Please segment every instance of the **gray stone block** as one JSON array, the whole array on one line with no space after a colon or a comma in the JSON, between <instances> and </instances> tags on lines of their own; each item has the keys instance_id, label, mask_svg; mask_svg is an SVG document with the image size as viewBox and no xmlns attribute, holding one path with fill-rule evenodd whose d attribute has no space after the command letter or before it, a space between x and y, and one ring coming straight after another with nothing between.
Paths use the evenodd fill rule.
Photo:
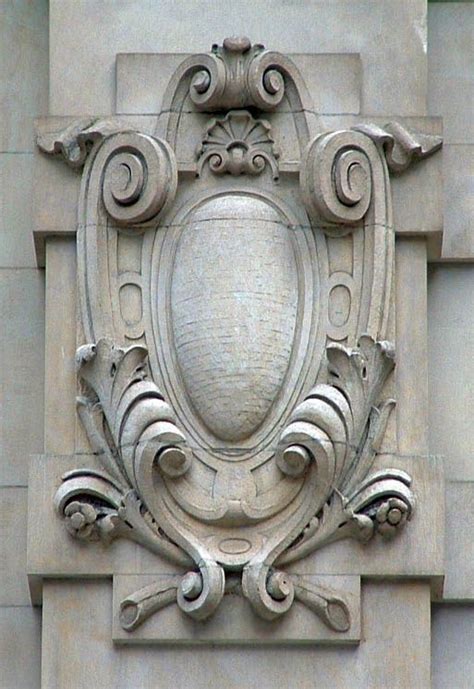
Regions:
<instances>
[{"instance_id":1,"label":"gray stone block","mask_svg":"<svg viewBox=\"0 0 474 689\"><path fill-rule=\"evenodd\" d=\"M30 607L0 607L0 685L2 689L38 689L41 685L41 611Z\"/></svg>"},{"instance_id":2,"label":"gray stone block","mask_svg":"<svg viewBox=\"0 0 474 689\"><path fill-rule=\"evenodd\" d=\"M2 269L0 273L0 310L3 319L0 337L0 360L2 404L0 414L0 454L2 458L0 465L0 485L27 485L29 455L41 451L43 444L43 382L44 360L44 277L38 269Z\"/></svg>"},{"instance_id":3,"label":"gray stone block","mask_svg":"<svg viewBox=\"0 0 474 689\"><path fill-rule=\"evenodd\" d=\"M34 117L47 112L48 92L48 0L37 0L33 3L21 0L13 2L2 2L0 8L0 26L2 27L0 45L0 99L2 114L0 122L0 152L33 151L34 145L33 130L32 126Z\"/></svg>"},{"instance_id":4,"label":"gray stone block","mask_svg":"<svg viewBox=\"0 0 474 689\"><path fill-rule=\"evenodd\" d=\"M0 207L2 211L0 215L0 268L9 267L35 267L36 264L32 232L32 212L33 158L32 154L0 154Z\"/></svg>"},{"instance_id":5,"label":"gray stone block","mask_svg":"<svg viewBox=\"0 0 474 689\"><path fill-rule=\"evenodd\" d=\"M315 99L315 111L319 113L339 113L344 114L360 112L362 77L362 67L359 55L351 54L291 54L289 56L301 73L311 94ZM166 54L127 53L117 55L116 70L116 113L121 114L158 114L161 110L162 98L171 76L180 63L190 55L185 53Z\"/></svg>"},{"instance_id":6,"label":"gray stone block","mask_svg":"<svg viewBox=\"0 0 474 689\"><path fill-rule=\"evenodd\" d=\"M474 657L471 651L474 641L474 606L437 605L432 609L432 689L471 689L474 685Z\"/></svg>"},{"instance_id":7,"label":"gray stone block","mask_svg":"<svg viewBox=\"0 0 474 689\"><path fill-rule=\"evenodd\" d=\"M446 478L453 480L474 480L474 428L472 422L474 407L474 362L472 354L472 343L474 335L474 271L472 265L435 265L430 268L428 276L428 308L429 442L430 452L445 457Z\"/></svg>"},{"instance_id":8,"label":"gray stone block","mask_svg":"<svg viewBox=\"0 0 474 689\"><path fill-rule=\"evenodd\" d=\"M344 0L313 0L309 3L289 3L282 0L272 3L271 16L252 0L240 0L228 4L225 9L205 1L185 0L177 4L171 0L159 4L148 2L142 4L138 13L135 0L124 0L117 5L102 4L99 13L91 0L51 0L50 5L51 32L50 43L50 113L58 115L114 112L114 66L116 53L129 52L174 52L179 51L204 52L227 35L250 35L251 39L283 52L332 53L360 53L364 71L363 110L369 114L396 113L403 115L425 114L426 101L426 0L387 0L382 3L372 3L369 12L366 1L358 0L349 4ZM94 30L91 35L90 12L94 11ZM81 65L81 69L72 69L72 65Z\"/></svg>"},{"instance_id":9,"label":"gray stone block","mask_svg":"<svg viewBox=\"0 0 474 689\"><path fill-rule=\"evenodd\" d=\"M444 136L446 144L474 143L473 95L474 85L473 59L474 7L471 2L441 2L428 4L428 113L444 117Z\"/></svg>"},{"instance_id":10,"label":"gray stone block","mask_svg":"<svg viewBox=\"0 0 474 689\"><path fill-rule=\"evenodd\" d=\"M30 601L26 571L26 539L27 517L27 488L0 487L0 606L8 606L29 605Z\"/></svg>"},{"instance_id":11,"label":"gray stone block","mask_svg":"<svg viewBox=\"0 0 474 689\"><path fill-rule=\"evenodd\" d=\"M470 481L448 482L446 488L446 571L443 600L459 602L474 602L474 542L472 536L474 529L474 482Z\"/></svg>"},{"instance_id":12,"label":"gray stone block","mask_svg":"<svg viewBox=\"0 0 474 689\"><path fill-rule=\"evenodd\" d=\"M162 689L191 686L195 689L207 689L211 687L268 689L297 687L301 689L312 689L316 686L364 689L375 687L379 689L430 689L430 590L424 583L414 582L401 585L393 583L370 583L363 587L363 640L357 648L300 647L240 647L223 648L195 645L188 647L170 645L157 649L150 646L136 647L114 645L111 639L112 595L110 583L93 581L63 582L47 582L44 594L44 623L43 684L50 689L90 689L92 667L102 689L155 689L157 685Z\"/></svg>"},{"instance_id":13,"label":"gray stone block","mask_svg":"<svg viewBox=\"0 0 474 689\"><path fill-rule=\"evenodd\" d=\"M442 258L448 260L472 260L474 256L474 144L458 145L445 145L443 153L444 193L444 231L442 253Z\"/></svg>"}]
</instances>

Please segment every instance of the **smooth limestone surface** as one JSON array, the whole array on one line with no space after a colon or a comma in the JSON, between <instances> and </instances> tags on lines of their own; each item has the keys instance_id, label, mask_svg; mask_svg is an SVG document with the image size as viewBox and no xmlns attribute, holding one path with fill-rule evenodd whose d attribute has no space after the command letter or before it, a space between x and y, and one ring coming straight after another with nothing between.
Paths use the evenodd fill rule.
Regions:
<instances>
[{"instance_id":1,"label":"smooth limestone surface","mask_svg":"<svg viewBox=\"0 0 474 689\"><path fill-rule=\"evenodd\" d=\"M45 584L43 611L45 628L48 632L43 641L43 684L50 689L90 689L90 667L100 679L101 689L172 689L191 686L195 689L214 687L226 689L252 689L338 687L346 689L405 689L409 688L430 689L429 647L430 643L430 594L427 584L415 582L410 584L378 583L367 584L363 589L364 639L359 646L343 648L300 646L247 647L235 646L225 648L217 646L155 647L114 646L111 639L112 594L110 582L85 581L69 582L52 581Z\"/></svg>"}]
</instances>

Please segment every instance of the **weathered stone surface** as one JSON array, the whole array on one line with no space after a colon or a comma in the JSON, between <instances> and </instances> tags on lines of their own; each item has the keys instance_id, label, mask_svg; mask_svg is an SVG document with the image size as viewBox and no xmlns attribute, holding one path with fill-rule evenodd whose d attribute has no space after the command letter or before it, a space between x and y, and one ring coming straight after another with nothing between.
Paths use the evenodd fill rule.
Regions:
<instances>
[{"instance_id":1,"label":"weathered stone surface","mask_svg":"<svg viewBox=\"0 0 474 689\"><path fill-rule=\"evenodd\" d=\"M74 452L75 444L76 409L75 400L76 386L74 358L76 339L76 292L75 288L76 274L76 254L74 241L66 237L48 238L46 245L45 326L45 377L44 400L44 451L62 453Z\"/></svg>"},{"instance_id":2,"label":"weathered stone surface","mask_svg":"<svg viewBox=\"0 0 474 689\"><path fill-rule=\"evenodd\" d=\"M474 85L474 79L472 67L472 38L474 31L474 13L470 2L432 2L428 7L428 113L443 116L444 126L444 139L447 144L474 144L474 122L472 116L472 101Z\"/></svg>"},{"instance_id":3,"label":"weathered stone surface","mask_svg":"<svg viewBox=\"0 0 474 689\"><path fill-rule=\"evenodd\" d=\"M127 0L113 9L105 6L95 16L94 30L91 36L88 18L95 7L93 0L54 0L50 5L51 36L50 41L50 113L54 115L112 113L114 105L114 63L117 52L174 52L178 49L191 52L204 51L227 35L247 35L251 27L253 40L260 40L283 52L360 53L364 71L363 110L371 114L397 113L401 115L425 114L426 92L426 0L393 0L375 5L368 14L366 2L359 1L349 4L341 0L329 3L319 0L303 5L283 2L272 5L272 21L253 0L241 0L228 6L225 11L211 11L205 2L185 3L178 11L172 2L158 6L145 2L138 13L133 0ZM71 70L67 65L81 65L81 69ZM278 16L285 19L280 22L273 19ZM88 49L94 40L94 52Z\"/></svg>"},{"instance_id":4,"label":"weathered stone surface","mask_svg":"<svg viewBox=\"0 0 474 689\"><path fill-rule=\"evenodd\" d=\"M41 685L41 610L30 607L0 607L0 648L1 686L10 689L16 687L23 689L38 689Z\"/></svg>"},{"instance_id":5,"label":"weathered stone surface","mask_svg":"<svg viewBox=\"0 0 474 689\"><path fill-rule=\"evenodd\" d=\"M448 601L461 602L474 602L474 542L472 536L472 531L474 527L474 481L451 481L446 484L446 535L447 533L445 558L446 564L446 572L443 599Z\"/></svg>"},{"instance_id":6,"label":"weathered stone surface","mask_svg":"<svg viewBox=\"0 0 474 689\"><path fill-rule=\"evenodd\" d=\"M44 648L43 681L49 689L85 689L90 686L90 667L101 680L103 689L128 689L132 686L148 689L156 688L157 676L163 689L189 685L196 689L204 689L210 686L270 688L296 686L309 689L317 683L357 689L366 689L369 681L378 689L404 689L411 687L430 689L430 596L428 587L424 583L414 582L405 584L379 583L366 584L363 589L364 607L364 639L357 648L291 647L270 648L244 647L210 648L197 644L187 648L165 646L159 649L151 647L125 647L113 644L110 634L110 623L112 612L112 592L110 582L79 581L75 582L47 582L44 594ZM74 662L77 670L70 672Z\"/></svg>"},{"instance_id":7,"label":"weathered stone surface","mask_svg":"<svg viewBox=\"0 0 474 689\"><path fill-rule=\"evenodd\" d=\"M312 609L332 630L340 626L329 614L332 604L322 589L302 581L299 569L312 578L317 571L312 553L335 541L354 539L365 544L378 533L395 556L383 565L357 559L354 575L389 569L391 575L428 577L439 594L440 551L424 544L438 543L443 500L437 499L427 528L427 476L414 488L411 472L422 472L415 460L426 455L426 388L411 386L426 359L426 244L424 239L403 239L396 250L399 275L394 283L395 244L389 174L397 175L441 149L441 138L409 128L400 122L356 122L353 128L321 133L317 113L298 66L287 57L244 38L227 38L209 53L187 56L170 79L153 136L115 118L86 117L57 130L57 119L43 124L36 139L41 152L61 158L72 168L84 168L77 202L77 272L79 289L78 412L93 451L79 470L60 475L58 458L45 494L55 490L54 506L69 536L107 546L118 539L134 540L160 557L166 557L185 575L170 586L152 586L134 595L128 605L139 611L137 621L171 601L198 622L215 614L236 572L255 614L268 622L285 615L297 600ZM60 355L71 363L74 338L66 325L74 319L75 301L72 291L60 292L75 267L69 239L47 240L47 367ZM74 380L71 367L64 367L61 384L46 388L46 452L73 454L75 437L73 407L61 410L65 423L58 434L59 399L73 400ZM37 547L37 524L52 514L47 502L32 500L29 571L35 584L37 575L78 574L59 557L46 559L43 534ZM413 517L418 499L421 518L413 558L397 559L392 539ZM353 631L343 592L330 595L348 618L345 630ZM117 573L113 554L98 564L98 574ZM402 352L394 381L395 334ZM407 309L417 313L421 328L413 331ZM414 271L419 284L413 295L407 287ZM400 405L396 417L391 413L396 390ZM376 550L383 562L382 539L375 538ZM60 318L50 306L60 297ZM427 465L426 472L439 476L438 467Z\"/></svg>"},{"instance_id":8,"label":"weathered stone surface","mask_svg":"<svg viewBox=\"0 0 474 689\"><path fill-rule=\"evenodd\" d=\"M427 318L426 314L427 304L426 268L427 250L425 238L401 238L396 245L396 270L395 275L397 295L396 304L396 335L400 356L396 373L397 395L397 421L398 449L400 453L426 456L428 451L427 423L428 418L427 339Z\"/></svg>"},{"instance_id":9,"label":"weathered stone surface","mask_svg":"<svg viewBox=\"0 0 474 689\"><path fill-rule=\"evenodd\" d=\"M0 606L28 606L30 602L26 572L27 489L14 487L0 487Z\"/></svg>"},{"instance_id":10,"label":"weathered stone surface","mask_svg":"<svg viewBox=\"0 0 474 689\"><path fill-rule=\"evenodd\" d=\"M392 117L410 129L409 115L424 115L427 68L432 90L428 100L429 112L445 116L446 151L391 178L394 219L372 224L367 236L379 238L396 230L398 246L394 290L384 337L397 340L397 367L384 393L398 401L378 450L376 468L395 468L410 473L416 507L402 537L384 545L378 535L370 544L340 542L290 566L291 573L307 566L310 576L363 577L361 644L356 648L232 647L133 647L113 642L110 625L114 615L110 582L71 581L74 576L116 576L116 584L170 570L168 562L137 544L118 540L109 546L73 541L54 512L52 499L64 470L101 465L87 455L35 463L30 501L30 561L32 574L68 579L45 582L44 684L48 687L90 688L90 666L101 676L103 689L164 686L282 686L399 689L429 687L429 598L439 596L442 576L446 572L445 597L458 603L472 601L472 449L469 339L471 335L469 266L437 266L429 275L427 324L426 259L439 259L443 218L442 176L446 185L443 260L471 260L472 194L469 180L472 140L469 92L470 20L474 16L468 3L430 3L430 38L426 46L426 2L422 0L388 0L368 10L366 1L312 2L299 6L281 0L266 14L251 0L239 0L214 11L202 2L157 4L124 0L119 7L98 6L97 0L51 0L51 111L59 114L112 113L114 102L136 115L137 127L146 134L157 133L154 114L161 86L149 87L159 56L137 51L204 50L227 33L256 31L252 38L286 51L326 52L323 70L310 69L311 56L300 58L313 90L320 90L326 114L310 123L311 134L376 123L383 129ZM55 452L92 451L74 412L75 287L73 239L46 240L46 236L76 233L80 175L40 153L35 208L39 264L49 263L46 335L46 451ZM27 481L23 458L33 449L41 452L42 409L33 409L22 385L26 378L36 381L40 363L26 349L30 331L37 331L36 304L23 306L21 337L10 337L15 286L7 291L7 343L19 356L6 355L7 383L7 452L0 478L12 483ZM19 150L31 148L22 123L34 113L28 94L40 87L45 55L45 5L19 2L0 8L1 22L20 12L25 30L7 37L4 65L18 83L18 69L26 77L9 102L23 105L19 114L7 105L2 135ZM91 274L119 279L113 317L121 326L118 344L144 343L139 295L143 285L153 284L153 294L163 296L151 272L163 273L159 247L145 272L129 227L103 263L96 264L89 244L85 262ZM433 619L433 687L471 689L473 671L468 659L470 607L435 608ZM351 235L343 241L327 240L328 274L341 273L326 306L330 335L343 344L354 321L354 267L363 266L368 276L367 248L353 243ZM0 665L9 686L39 686L39 650L28 642L32 625L8 623L9 639L0 634ZM7 191L11 218L0 238L0 266L32 267L31 247L17 220L27 216L28 180L15 170L22 184L22 199ZM279 190L287 187L301 160L295 128L286 112L273 118L273 128L283 133L280 157L254 171L257 186L271 169L280 173ZM189 181L199 165L195 137L209 130L208 114L186 115L177 157L181 177ZM3 581L10 606L22 602L21 549L11 554L11 531L24 516L21 508L10 523L4 518L6 562L13 562L14 577L0 569L0 606ZM202 623L188 619L180 609L168 607L135 631L144 642L150 630L199 629ZM163 475L189 469L189 457L168 446L159 461ZM212 496L234 497L233 490L247 480L244 474L231 472L212 490ZM90 517L90 508L65 505L66 522L72 530ZM339 192L351 202L365 173L362 165L349 185L339 176ZM284 636L286 621L250 622L246 611L234 611L237 625L275 626ZM174 356L172 348L151 356L157 386L164 387L159 369ZM432 456L443 454L448 476L461 480L447 486L447 512L444 516L442 462ZM107 188L121 196L134 195L119 167L116 188L109 180ZM299 472L306 470L308 456L299 449L287 453ZM420 118L412 129L440 134L439 122ZM77 343L97 342L95 321L87 333L77 324ZM103 514L82 530L95 533L115 520ZM249 169L249 162L228 156L225 171ZM109 204L109 238L114 241L111 218L123 223L127 208L117 215ZM43 28L43 39L30 51L31 27ZM195 395L187 410L187 432L196 422L188 410L203 404ZM206 469L195 483L209 490L212 481ZM88 226L89 238L105 229L95 218ZM104 319L99 328L101 336L110 336L115 327ZM357 112L359 105L371 117L334 115L329 112ZM20 646L35 649L25 661L15 650ZM223 542L225 548L243 548L243 539ZM198 172L204 176L214 174L208 159ZM397 583L367 582L369 578L398 578ZM12 656L27 677L13 675ZM167 331L163 307L157 331ZM204 251L201 263L187 261L204 275ZM390 528L386 511L379 511L383 527ZM280 457L278 468L291 469L292 463ZM244 178L228 175L237 190ZM227 596L213 621L225 614ZM178 192L179 202L187 200L183 184ZM333 633L320 627L320 641ZM11 403L9 390L14 388L18 400ZM305 202L314 210L311 190ZM216 414L207 415L210 428ZM272 477L262 474L262 486Z\"/></svg>"},{"instance_id":11,"label":"weathered stone surface","mask_svg":"<svg viewBox=\"0 0 474 689\"><path fill-rule=\"evenodd\" d=\"M36 267L33 239L31 232L33 220L32 194L31 193L33 181L32 154L26 153L5 153L0 155L0 207L2 211L0 215L0 268Z\"/></svg>"},{"instance_id":12,"label":"weathered stone surface","mask_svg":"<svg viewBox=\"0 0 474 689\"><path fill-rule=\"evenodd\" d=\"M36 269L2 269L0 273L0 310L3 320L0 335L0 359L2 403L0 413L0 448L2 459L0 466L0 485L27 485L29 455L43 449L43 417L44 327L44 278Z\"/></svg>"},{"instance_id":13,"label":"weathered stone surface","mask_svg":"<svg viewBox=\"0 0 474 689\"><path fill-rule=\"evenodd\" d=\"M333 543L314 555L293 564L290 569L296 573L308 574L384 576L419 577L436 578L443 575L444 491L442 460L422 456L411 459L390 456L377 458L376 469L386 466L393 466L411 473L416 487L416 514L401 537L387 544L378 538L366 545L352 542ZM177 568L159 555L149 553L145 548L119 539L107 547L101 544L81 544L71 538L53 511L53 496L60 483L60 476L84 465L86 458L90 467L99 468L100 464L78 454L76 457L35 457L31 462L30 483L31 489L29 513L28 546L28 573L48 576L97 575L172 573Z\"/></svg>"},{"instance_id":14,"label":"weathered stone surface","mask_svg":"<svg viewBox=\"0 0 474 689\"><path fill-rule=\"evenodd\" d=\"M430 268L428 275L428 333L429 441L430 452L444 457L447 479L473 481L474 477L474 431L472 420L474 409L474 362L471 343L474 337L474 271L471 265L435 265Z\"/></svg>"},{"instance_id":15,"label":"weathered stone surface","mask_svg":"<svg viewBox=\"0 0 474 689\"><path fill-rule=\"evenodd\" d=\"M2 113L0 124L0 155L5 152L32 152L34 148L33 118L47 112L48 96L48 0L38 0L33 3L21 0L14 3L2 1L0 9L0 21L2 28L2 39L0 43L0 98ZM28 228L23 228L26 234ZM0 186L3 190L3 181Z\"/></svg>"},{"instance_id":16,"label":"weathered stone surface","mask_svg":"<svg viewBox=\"0 0 474 689\"><path fill-rule=\"evenodd\" d=\"M470 650L474 641L474 608L471 604L466 606L441 604L433 607L432 614L432 689L446 689L452 687L458 689L471 689L474 675L474 660Z\"/></svg>"},{"instance_id":17,"label":"weathered stone surface","mask_svg":"<svg viewBox=\"0 0 474 689\"><path fill-rule=\"evenodd\" d=\"M428 109L431 114L444 116L444 135L446 143L443 168L445 181L444 208L444 235L442 257L448 260L472 260L474 252L474 121L472 116L474 80L472 66L472 37L474 33L474 12L470 3L459 2L455 3L434 3L429 5L428 20L428 38L429 42L428 61Z\"/></svg>"},{"instance_id":18,"label":"weathered stone surface","mask_svg":"<svg viewBox=\"0 0 474 689\"><path fill-rule=\"evenodd\" d=\"M444 190L444 225L445 229L443 239L442 258L448 260L472 260L474 256L474 144L464 145L451 144L447 146L444 152L444 164L443 169L445 181Z\"/></svg>"},{"instance_id":19,"label":"weathered stone surface","mask_svg":"<svg viewBox=\"0 0 474 689\"><path fill-rule=\"evenodd\" d=\"M161 111L162 99L170 78L177 67L189 55L183 54L122 53L117 55L116 64L116 102L115 111L119 114L157 114ZM339 113L343 114L360 112L362 81L362 65L359 55L341 54L322 54L318 55L292 54L291 58L303 74L310 92L317 95L317 111L323 113Z\"/></svg>"}]
</instances>

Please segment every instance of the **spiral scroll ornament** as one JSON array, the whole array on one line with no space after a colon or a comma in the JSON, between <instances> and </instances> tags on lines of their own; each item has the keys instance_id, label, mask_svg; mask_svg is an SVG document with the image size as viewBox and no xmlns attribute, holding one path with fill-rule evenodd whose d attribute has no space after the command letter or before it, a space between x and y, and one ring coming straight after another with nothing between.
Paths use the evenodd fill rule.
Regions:
<instances>
[{"instance_id":1,"label":"spiral scroll ornament","mask_svg":"<svg viewBox=\"0 0 474 689\"><path fill-rule=\"evenodd\" d=\"M158 215L174 198L177 186L177 168L173 151L166 142L138 132L123 132L105 140L100 151L100 159L105 161L103 165L103 180L102 195L104 206L109 216L119 224L133 224L142 223Z\"/></svg>"},{"instance_id":2,"label":"spiral scroll ornament","mask_svg":"<svg viewBox=\"0 0 474 689\"><path fill-rule=\"evenodd\" d=\"M338 131L314 138L306 150L301 169L300 182L304 200L312 216L333 223L352 225L362 220L368 211L372 200L374 181L374 168L380 165L380 158L376 147L366 135L354 131Z\"/></svg>"},{"instance_id":3,"label":"spiral scroll ornament","mask_svg":"<svg viewBox=\"0 0 474 689\"><path fill-rule=\"evenodd\" d=\"M198 110L205 111L227 110L252 106L264 111L270 111L276 109L285 95L284 71L281 67L282 56L277 53L266 51L261 44L252 45L248 37L231 37L225 39L222 46L214 45L210 54L198 55L190 59L188 68L191 72L189 91L190 99Z\"/></svg>"}]
</instances>

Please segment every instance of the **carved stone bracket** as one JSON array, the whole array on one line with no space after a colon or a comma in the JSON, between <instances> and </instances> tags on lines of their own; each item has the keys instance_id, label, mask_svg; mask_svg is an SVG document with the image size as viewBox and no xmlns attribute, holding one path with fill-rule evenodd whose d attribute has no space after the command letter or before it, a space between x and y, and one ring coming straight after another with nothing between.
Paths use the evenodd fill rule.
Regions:
<instances>
[{"instance_id":1,"label":"carved stone bracket","mask_svg":"<svg viewBox=\"0 0 474 689\"><path fill-rule=\"evenodd\" d=\"M165 98L167 123L161 138L132 130L114 120L83 119L61 134L38 139L42 151L63 156L74 167L84 166L78 216L78 278L85 344L77 350L77 369L81 387L77 410L101 468L76 470L65 475L55 498L56 509L71 536L82 541L132 540L180 566L172 582L152 584L123 599L119 621L129 633L156 611L175 602L184 613L200 621L212 616L228 590L246 598L258 616L270 620L285 615L297 599L333 630L344 635L353 623L343 594L317 586L281 568L340 539L390 539L399 534L414 514L415 500L410 474L396 469L374 470L394 402L390 394L396 347L387 340L391 331L394 240L389 172L401 173L411 163L440 149L440 139L417 134L396 123L383 127L364 125L311 137L305 109L309 96L292 60L242 39L226 39L222 47L184 60L171 81ZM197 158L196 177L177 163L175 152L181 143L180 117L187 107L199 118L195 139L187 132ZM293 173L279 177L279 151L290 118L302 154L298 179ZM203 111L213 113L202 138Z\"/></svg>"}]
</instances>

